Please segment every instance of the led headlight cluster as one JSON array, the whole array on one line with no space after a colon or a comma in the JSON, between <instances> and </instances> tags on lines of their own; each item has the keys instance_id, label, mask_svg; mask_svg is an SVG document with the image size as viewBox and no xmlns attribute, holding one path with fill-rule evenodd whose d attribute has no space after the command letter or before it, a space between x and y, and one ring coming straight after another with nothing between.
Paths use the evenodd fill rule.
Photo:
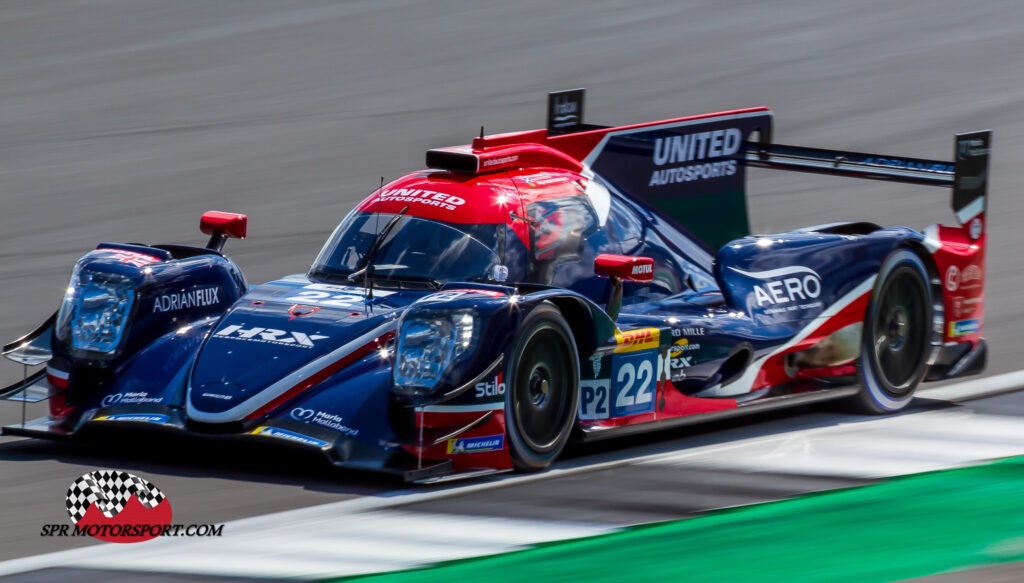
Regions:
<instances>
[{"instance_id":1,"label":"led headlight cluster","mask_svg":"<svg viewBox=\"0 0 1024 583\"><path fill-rule=\"evenodd\" d=\"M132 281L125 276L75 268L58 315L56 331L59 340L70 343L70 349L100 353L113 353L122 339L135 297L135 290Z\"/></svg>"},{"instance_id":2,"label":"led headlight cluster","mask_svg":"<svg viewBox=\"0 0 1024 583\"><path fill-rule=\"evenodd\" d=\"M475 318L470 311L458 311L435 314L421 313L408 314L403 320L399 335L394 372L394 382L400 387L418 389L431 389L437 385L452 362L469 349L473 343L475 328Z\"/></svg>"}]
</instances>

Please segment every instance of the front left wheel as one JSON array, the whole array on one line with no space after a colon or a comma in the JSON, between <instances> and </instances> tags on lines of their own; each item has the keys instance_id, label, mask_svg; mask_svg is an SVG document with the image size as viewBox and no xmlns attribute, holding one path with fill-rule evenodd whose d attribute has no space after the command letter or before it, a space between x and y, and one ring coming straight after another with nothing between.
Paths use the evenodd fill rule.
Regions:
<instances>
[{"instance_id":1,"label":"front left wheel","mask_svg":"<svg viewBox=\"0 0 1024 583\"><path fill-rule=\"evenodd\" d=\"M571 330L559 310L546 302L534 309L526 318L521 327L506 370L506 416L505 420L511 458L516 469L522 471L537 471L547 468L564 449L575 424L578 402L578 358Z\"/></svg>"}]
</instances>

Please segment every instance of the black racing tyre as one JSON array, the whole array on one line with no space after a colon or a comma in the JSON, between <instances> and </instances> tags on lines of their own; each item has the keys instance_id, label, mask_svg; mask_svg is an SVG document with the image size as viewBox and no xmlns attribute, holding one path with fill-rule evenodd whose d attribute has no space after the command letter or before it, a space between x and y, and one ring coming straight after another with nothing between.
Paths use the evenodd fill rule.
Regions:
<instances>
[{"instance_id":1,"label":"black racing tyre","mask_svg":"<svg viewBox=\"0 0 1024 583\"><path fill-rule=\"evenodd\" d=\"M575 424L579 394L578 387L579 369L578 358L571 329L557 308L545 302L536 308L523 321L512 349L505 374L506 384L506 430L511 458L516 469L522 471L537 471L547 468L560 454L567 442Z\"/></svg>"},{"instance_id":2,"label":"black racing tyre","mask_svg":"<svg viewBox=\"0 0 1024 583\"><path fill-rule=\"evenodd\" d=\"M850 400L853 408L862 413L885 414L900 411L910 403L917 387L927 372L927 362L932 349L933 301L927 268L921 258L913 251L901 249L891 253L880 269L865 316L860 356L857 368L862 390Z\"/></svg>"}]
</instances>

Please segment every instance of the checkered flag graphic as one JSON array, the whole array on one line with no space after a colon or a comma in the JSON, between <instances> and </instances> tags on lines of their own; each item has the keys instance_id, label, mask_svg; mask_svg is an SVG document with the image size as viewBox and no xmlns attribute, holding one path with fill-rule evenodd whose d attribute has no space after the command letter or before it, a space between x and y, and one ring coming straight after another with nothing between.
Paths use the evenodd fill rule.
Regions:
<instances>
[{"instance_id":1,"label":"checkered flag graphic","mask_svg":"<svg viewBox=\"0 0 1024 583\"><path fill-rule=\"evenodd\" d=\"M69 515L73 523L77 524L85 515L90 505L95 503L105 517L112 518L122 511L134 493L145 508L153 508L160 504L165 498L161 491L144 479L126 472L110 470L100 470L85 474L76 480L68 490L66 504Z\"/></svg>"}]
</instances>

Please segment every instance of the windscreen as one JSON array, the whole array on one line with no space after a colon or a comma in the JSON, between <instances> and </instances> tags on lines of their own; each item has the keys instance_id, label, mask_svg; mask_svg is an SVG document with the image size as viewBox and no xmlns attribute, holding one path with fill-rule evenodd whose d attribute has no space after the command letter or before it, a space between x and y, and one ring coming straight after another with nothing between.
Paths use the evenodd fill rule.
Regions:
<instances>
[{"instance_id":1,"label":"windscreen","mask_svg":"<svg viewBox=\"0 0 1024 583\"><path fill-rule=\"evenodd\" d=\"M311 277L317 279L343 280L364 266L363 258L372 247L375 239L393 219L396 221L390 231L385 234L372 261L374 280L379 283L394 282L413 282L442 283L452 281L490 281L493 266L500 262L496 253L497 228L493 225L453 225L433 220L395 214L357 213L350 214L336 230L320 252L310 272Z\"/></svg>"}]
</instances>

